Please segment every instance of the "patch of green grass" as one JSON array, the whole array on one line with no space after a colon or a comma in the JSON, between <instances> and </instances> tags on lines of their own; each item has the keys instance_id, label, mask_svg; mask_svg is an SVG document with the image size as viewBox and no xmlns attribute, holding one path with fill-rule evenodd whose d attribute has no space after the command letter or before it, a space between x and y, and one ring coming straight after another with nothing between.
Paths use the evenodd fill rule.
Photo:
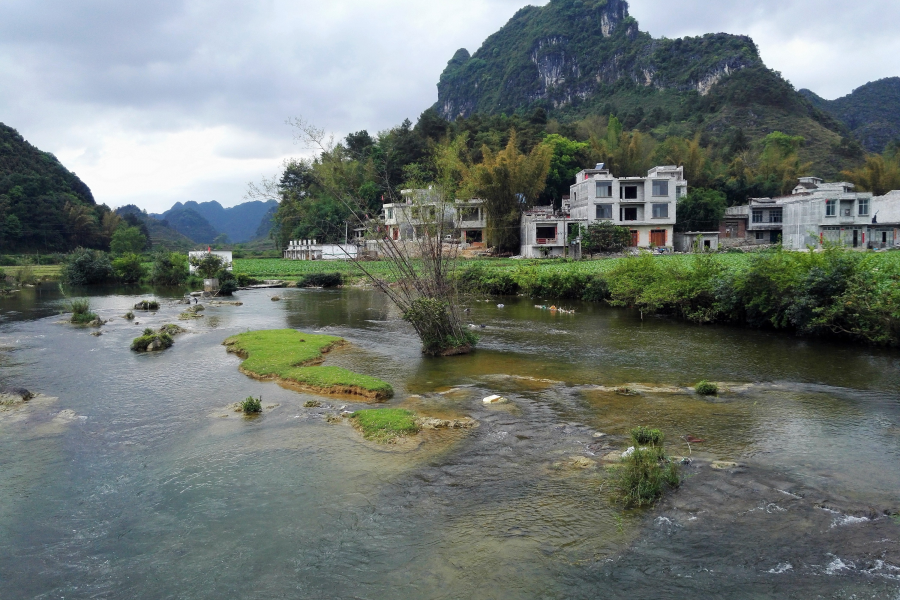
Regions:
<instances>
[{"instance_id":1,"label":"patch of green grass","mask_svg":"<svg viewBox=\"0 0 900 600\"><path fill-rule=\"evenodd\" d=\"M695 390L699 395L703 395L708 396L717 395L718 391L717 384L704 380L696 384Z\"/></svg>"},{"instance_id":2,"label":"patch of green grass","mask_svg":"<svg viewBox=\"0 0 900 600\"><path fill-rule=\"evenodd\" d=\"M664 436L660 429L652 429L641 426L633 429L630 432L632 440L636 446L651 446L662 447L664 440Z\"/></svg>"},{"instance_id":3,"label":"patch of green grass","mask_svg":"<svg viewBox=\"0 0 900 600\"><path fill-rule=\"evenodd\" d=\"M355 411L350 417L362 432L365 438L382 443L389 443L399 437L416 434L419 430L416 424L415 414L405 409L386 408Z\"/></svg>"},{"instance_id":4,"label":"patch of green grass","mask_svg":"<svg viewBox=\"0 0 900 600\"><path fill-rule=\"evenodd\" d=\"M261 398L254 398L250 396L240 403L240 407L243 412L248 415L253 414L258 414L262 412Z\"/></svg>"},{"instance_id":5,"label":"patch of green grass","mask_svg":"<svg viewBox=\"0 0 900 600\"><path fill-rule=\"evenodd\" d=\"M243 370L261 378L276 378L314 388L330 394L358 394L373 398L383 399L393 396L393 388L382 380L334 366L316 366L324 360L323 354L344 342L340 337L304 333L291 329L248 332L229 338L224 342L228 349L245 359L242 366Z\"/></svg>"}]
</instances>

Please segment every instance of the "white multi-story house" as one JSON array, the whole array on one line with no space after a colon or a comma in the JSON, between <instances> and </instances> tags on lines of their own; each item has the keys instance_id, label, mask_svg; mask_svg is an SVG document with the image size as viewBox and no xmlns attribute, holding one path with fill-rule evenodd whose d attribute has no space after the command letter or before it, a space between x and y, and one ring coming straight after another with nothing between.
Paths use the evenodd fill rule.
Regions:
<instances>
[{"instance_id":1,"label":"white multi-story house","mask_svg":"<svg viewBox=\"0 0 900 600\"><path fill-rule=\"evenodd\" d=\"M486 222L483 200L478 199L447 201L441 200L433 190L402 190L403 202L384 204L382 217L388 238L397 241L414 241L423 235L427 226L438 222L440 212L446 230L452 232L454 239L458 238L461 243L477 247L482 244Z\"/></svg>"},{"instance_id":2,"label":"white multi-story house","mask_svg":"<svg viewBox=\"0 0 900 600\"><path fill-rule=\"evenodd\" d=\"M683 175L683 167L659 166L650 169L646 177L615 178L603 164L599 164L593 169L585 169L577 174L575 183L570 187L569 205L560 212L549 212L536 209L525 213L522 222L522 255L527 257L556 256L564 255L566 246L571 240L570 232L577 230L577 224L586 225L600 221L609 221L628 228L632 235L632 246L644 248L671 248L673 243L677 201L687 193L687 183Z\"/></svg>"}]
</instances>

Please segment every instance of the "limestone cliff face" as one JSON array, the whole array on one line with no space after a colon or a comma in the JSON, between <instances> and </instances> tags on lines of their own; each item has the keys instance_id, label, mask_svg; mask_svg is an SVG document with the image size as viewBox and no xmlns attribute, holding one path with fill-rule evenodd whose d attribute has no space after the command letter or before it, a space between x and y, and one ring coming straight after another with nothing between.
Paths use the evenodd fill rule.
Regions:
<instances>
[{"instance_id":1,"label":"limestone cliff face","mask_svg":"<svg viewBox=\"0 0 900 600\"><path fill-rule=\"evenodd\" d=\"M655 40L639 29L638 24L629 14L626 0L553 0L545 7L527 7L519 11L500 31L489 37L474 55L460 49L448 64L438 84L439 99L436 108L444 117L452 120L478 112L487 113L509 112L537 105L559 109L609 93L624 82L635 86L698 92L703 96L722 79L743 68L762 65L755 45L750 38L723 34L673 40Z\"/></svg>"}]
</instances>

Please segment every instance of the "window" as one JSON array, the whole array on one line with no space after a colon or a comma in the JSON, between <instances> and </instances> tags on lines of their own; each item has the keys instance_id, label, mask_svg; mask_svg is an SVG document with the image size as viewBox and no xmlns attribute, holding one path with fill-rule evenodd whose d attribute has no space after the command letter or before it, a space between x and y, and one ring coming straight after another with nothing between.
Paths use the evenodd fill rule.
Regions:
<instances>
[{"instance_id":1,"label":"window","mask_svg":"<svg viewBox=\"0 0 900 600\"><path fill-rule=\"evenodd\" d=\"M392 219L393 217L393 209L387 209L386 214L386 218L388 219Z\"/></svg>"},{"instance_id":2,"label":"window","mask_svg":"<svg viewBox=\"0 0 900 600\"><path fill-rule=\"evenodd\" d=\"M603 198L612 198L612 183L608 181L602 181L596 183L596 197Z\"/></svg>"},{"instance_id":3,"label":"window","mask_svg":"<svg viewBox=\"0 0 900 600\"><path fill-rule=\"evenodd\" d=\"M760 209L753 209L752 214L752 223L763 223L763 211Z\"/></svg>"},{"instance_id":4,"label":"window","mask_svg":"<svg viewBox=\"0 0 900 600\"><path fill-rule=\"evenodd\" d=\"M636 200L638 196L637 191L637 186L625 186L620 188L620 197L624 199L634 199Z\"/></svg>"},{"instance_id":5,"label":"window","mask_svg":"<svg viewBox=\"0 0 900 600\"><path fill-rule=\"evenodd\" d=\"M669 210L668 212L669 204L652 204L653 218L655 219L664 218L668 218Z\"/></svg>"},{"instance_id":6,"label":"window","mask_svg":"<svg viewBox=\"0 0 900 600\"><path fill-rule=\"evenodd\" d=\"M764 232L762 231L756 231L755 234L755 239L759 241L765 240L764 239Z\"/></svg>"},{"instance_id":7,"label":"window","mask_svg":"<svg viewBox=\"0 0 900 600\"><path fill-rule=\"evenodd\" d=\"M572 202L574 203L577 199L577 192L573 192L572 195Z\"/></svg>"},{"instance_id":8,"label":"window","mask_svg":"<svg viewBox=\"0 0 900 600\"><path fill-rule=\"evenodd\" d=\"M769 216L768 223L782 223L782 209L771 209L769 212Z\"/></svg>"},{"instance_id":9,"label":"window","mask_svg":"<svg viewBox=\"0 0 900 600\"><path fill-rule=\"evenodd\" d=\"M536 227L536 232L537 244L543 244L556 241L557 233L557 229L555 225L551 226L540 226Z\"/></svg>"},{"instance_id":10,"label":"window","mask_svg":"<svg viewBox=\"0 0 900 600\"><path fill-rule=\"evenodd\" d=\"M668 186L669 182L666 180L654 180L652 183L652 192L653 196L668 196Z\"/></svg>"},{"instance_id":11,"label":"window","mask_svg":"<svg viewBox=\"0 0 900 600\"><path fill-rule=\"evenodd\" d=\"M623 207L621 210L622 216L621 221L638 221L637 212L637 207Z\"/></svg>"},{"instance_id":12,"label":"window","mask_svg":"<svg viewBox=\"0 0 900 600\"><path fill-rule=\"evenodd\" d=\"M859 216L868 216L869 212L869 198L860 198L858 202L858 212Z\"/></svg>"},{"instance_id":13,"label":"window","mask_svg":"<svg viewBox=\"0 0 900 600\"><path fill-rule=\"evenodd\" d=\"M612 220L612 205L606 204L602 204L600 205L596 205L596 219L601 220Z\"/></svg>"},{"instance_id":14,"label":"window","mask_svg":"<svg viewBox=\"0 0 900 600\"><path fill-rule=\"evenodd\" d=\"M479 208L463 208L460 213L462 221L479 221Z\"/></svg>"},{"instance_id":15,"label":"window","mask_svg":"<svg viewBox=\"0 0 900 600\"><path fill-rule=\"evenodd\" d=\"M685 189L687 189L683 186L680 186L676 187L676 199L680 199L685 196Z\"/></svg>"},{"instance_id":16,"label":"window","mask_svg":"<svg viewBox=\"0 0 900 600\"><path fill-rule=\"evenodd\" d=\"M837 200L826 200L826 210L825 217L832 217L836 216L836 208Z\"/></svg>"}]
</instances>

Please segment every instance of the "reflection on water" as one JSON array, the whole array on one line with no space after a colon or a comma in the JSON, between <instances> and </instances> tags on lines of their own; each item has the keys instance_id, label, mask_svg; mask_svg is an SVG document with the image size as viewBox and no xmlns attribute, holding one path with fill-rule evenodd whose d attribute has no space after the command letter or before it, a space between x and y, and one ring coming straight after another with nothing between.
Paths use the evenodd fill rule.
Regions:
<instances>
[{"instance_id":1,"label":"reflection on water","mask_svg":"<svg viewBox=\"0 0 900 600\"><path fill-rule=\"evenodd\" d=\"M808 342L770 333L684 325L590 305L575 305L575 316L534 310L535 301L472 302L469 317L482 337L478 353L450 359L423 358L414 335L382 295L364 290L285 290L277 304L262 292L242 292L243 306L209 307L165 353L139 355L128 351L129 341L143 329L174 321L180 311L174 291L156 314L140 313L135 324L120 318L142 295L114 289L92 299L92 305L108 323L100 336L57 322L66 302L57 288L36 288L0 303L0 384L22 386L59 399L20 408L16 418L0 421L0 597L565 598L626 597L630 588L673 594L692 590L690 582L625 576L611 586L605 564L615 564L619 574L643 571L628 548L646 538L648 517L610 507L603 469L558 468L574 456L595 457L623 447L628 430L638 424L663 427L672 452L702 458L747 461L806 485L874 506L895 506L900 485L900 372L897 353ZM389 380L398 393L392 403L444 418L470 414L481 423L475 430L431 439L411 452L395 452L361 441L349 426L327 424L324 415L366 405L327 398L321 410L302 407L310 397L242 376L220 342L239 331L290 326L345 336L354 346L329 354L328 362ZM251 394L279 407L259 418L222 417L224 407ZM732 383L732 391L702 399L688 389L700 378ZM816 578L817 594L869 585L865 581ZM740 581L763 594L771 581L748 580L732 569L733 597L743 597ZM511 404L485 407L480 399L491 392L504 394ZM729 570L728 556L711 552L707 568ZM612 387L642 383L637 395L618 395ZM747 534L760 545L776 532L763 529Z\"/></svg>"}]
</instances>

